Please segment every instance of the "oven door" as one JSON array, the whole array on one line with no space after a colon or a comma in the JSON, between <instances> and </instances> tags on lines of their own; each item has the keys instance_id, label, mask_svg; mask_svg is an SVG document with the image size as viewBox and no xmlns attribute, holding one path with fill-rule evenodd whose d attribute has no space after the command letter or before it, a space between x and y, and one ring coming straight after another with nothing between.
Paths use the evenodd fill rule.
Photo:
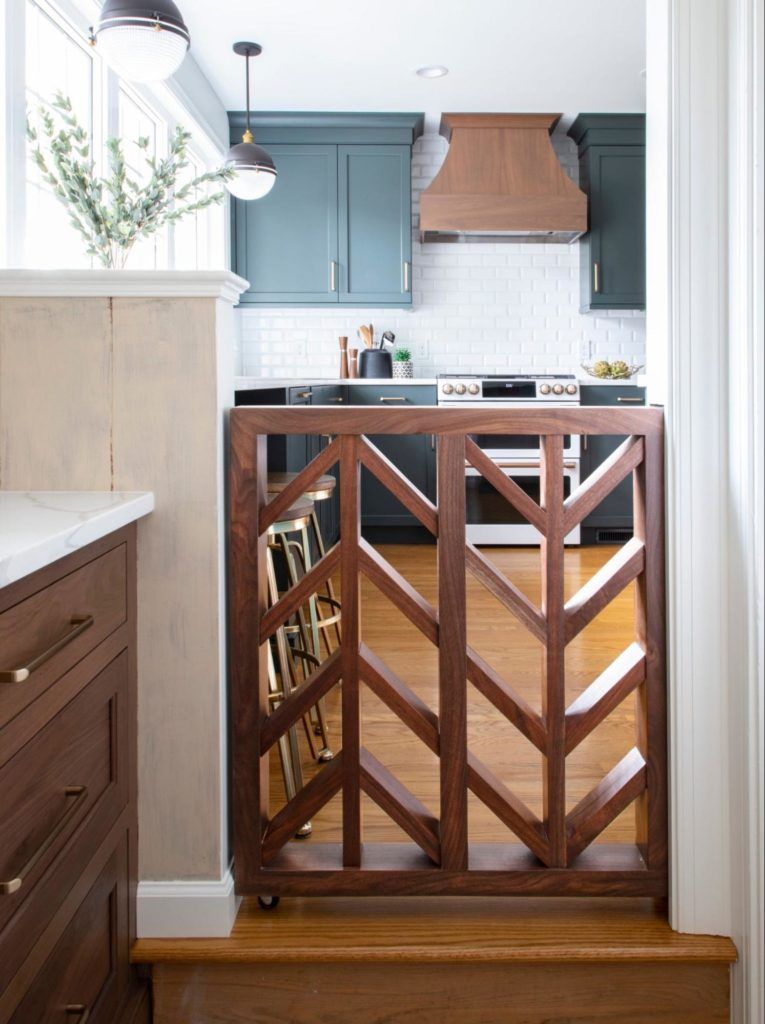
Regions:
<instances>
[{"instance_id":1,"label":"oven door","mask_svg":"<svg viewBox=\"0 0 765 1024\"><path fill-rule=\"evenodd\" d=\"M466 535L469 542L481 545L539 545L542 535L472 467L468 466L466 470ZM536 503L540 503L541 489L541 464L537 461L521 462L503 459L496 460L497 466L531 497ZM578 460L567 460L564 464L564 500L580 485L580 470ZM565 544L575 545L580 543L580 527L576 526L565 538Z\"/></svg>"},{"instance_id":2,"label":"oven door","mask_svg":"<svg viewBox=\"0 0 765 1024\"><path fill-rule=\"evenodd\" d=\"M540 438L536 435L488 434L473 434L470 438L493 459L521 460L526 459L531 460L540 458ZM484 410L500 408L510 410L519 408L520 404L492 402L488 401L474 402L460 402L446 402L438 403L445 406L464 408L479 408ZM564 459L579 459L581 452L580 439L579 435L564 435ZM557 408L569 409L578 407L577 403L535 403L533 407L546 409Z\"/></svg>"}]
</instances>

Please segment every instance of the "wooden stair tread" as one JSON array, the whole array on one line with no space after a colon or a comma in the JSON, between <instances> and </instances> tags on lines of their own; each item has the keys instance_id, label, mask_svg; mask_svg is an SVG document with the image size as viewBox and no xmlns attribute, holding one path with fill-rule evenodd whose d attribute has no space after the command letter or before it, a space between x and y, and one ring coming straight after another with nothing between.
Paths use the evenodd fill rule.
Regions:
<instances>
[{"instance_id":1,"label":"wooden stair tread","mask_svg":"<svg viewBox=\"0 0 765 1024\"><path fill-rule=\"evenodd\" d=\"M134 945L132 959L137 963L380 962L651 962L700 962L730 964L738 957L730 938L705 935L687 935L674 932L649 899L566 899L438 897L385 898L284 898L276 911L264 912L253 898L244 899L232 935L227 938L195 939L141 939Z\"/></svg>"}]
</instances>

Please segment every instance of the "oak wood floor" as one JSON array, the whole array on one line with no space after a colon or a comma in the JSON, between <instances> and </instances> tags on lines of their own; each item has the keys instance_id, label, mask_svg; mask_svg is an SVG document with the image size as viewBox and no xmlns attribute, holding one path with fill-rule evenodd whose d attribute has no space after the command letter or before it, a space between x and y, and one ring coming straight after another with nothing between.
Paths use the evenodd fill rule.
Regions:
<instances>
[{"instance_id":1,"label":"oak wood floor","mask_svg":"<svg viewBox=\"0 0 765 1024\"><path fill-rule=\"evenodd\" d=\"M538 711L541 707L542 645L481 585L468 576L467 601L467 639L472 646ZM361 630L364 641L435 711L438 706L438 650L370 583L362 577L361 598ZM542 756L470 685L469 690L469 738L471 749L539 816L542 808ZM438 760L367 688L362 688L363 744L437 815L439 811ZM567 704L571 701L632 642L634 589L631 585L569 645L566 654ZM629 698L567 758L567 804L570 809L635 745L634 696ZM427 600L437 607L436 546L427 545L379 545L379 550ZM535 603L540 603L539 548L490 548L481 550ZM619 549L602 546L566 549L565 594L566 601ZM484 805L469 793L469 827L471 842L514 842L514 838ZM410 841L370 799L362 797L365 842ZM301 842L340 841L342 803L338 796L313 818L313 836ZM598 839L603 842L633 842L635 816L629 807ZM327 698L332 745L340 746L340 687ZM285 798L275 752L271 769L271 813L283 805ZM302 736L304 777L309 778L317 770Z\"/></svg>"}]
</instances>

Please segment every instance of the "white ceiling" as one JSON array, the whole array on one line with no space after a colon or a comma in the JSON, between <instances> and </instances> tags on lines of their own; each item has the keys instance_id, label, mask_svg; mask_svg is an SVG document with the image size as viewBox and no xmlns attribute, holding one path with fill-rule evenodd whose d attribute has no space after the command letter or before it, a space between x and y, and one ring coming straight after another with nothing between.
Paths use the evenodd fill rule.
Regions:
<instances>
[{"instance_id":1,"label":"white ceiling","mask_svg":"<svg viewBox=\"0 0 765 1024\"><path fill-rule=\"evenodd\" d=\"M244 108L244 61L232 53L231 46L237 40L259 41L265 52L251 63L254 110L425 111L432 123L442 111L550 111L572 115L581 111L644 111L645 0L253 0L176 0L192 34L191 53L228 110ZM442 79L424 80L413 72L424 64L445 64L451 72Z\"/></svg>"}]
</instances>

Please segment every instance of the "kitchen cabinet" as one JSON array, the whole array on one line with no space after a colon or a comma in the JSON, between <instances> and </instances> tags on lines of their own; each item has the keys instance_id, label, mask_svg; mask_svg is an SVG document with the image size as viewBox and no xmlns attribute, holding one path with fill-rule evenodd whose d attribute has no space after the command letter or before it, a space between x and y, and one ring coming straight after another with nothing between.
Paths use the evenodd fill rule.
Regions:
<instances>
[{"instance_id":1,"label":"kitchen cabinet","mask_svg":"<svg viewBox=\"0 0 765 1024\"><path fill-rule=\"evenodd\" d=\"M232 268L251 283L239 301L245 305L364 305L404 307L411 304L411 145L422 131L422 115L350 114L306 114L298 115L255 115L252 126L257 142L267 148L277 164L277 181L269 195L251 203L232 198ZM239 141L239 114L230 115L232 140Z\"/></svg>"},{"instance_id":2,"label":"kitchen cabinet","mask_svg":"<svg viewBox=\"0 0 765 1024\"><path fill-rule=\"evenodd\" d=\"M646 213L645 186L645 116L641 114L581 114L567 132L578 145L581 188L587 193L589 204L589 231L580 241L580 307L583 312L614 309L645 309Z\"/></svg>"},{"instance_id":3,"label":"kitchen cabinet","mask_svg":"<svg viewBox=\"0 0 765 1024\"><path fill-rule=\"evenodd\" d=\"M435 501L436 471L435 440L429 435L373 435L369 439L416 487ZM362 467L361 476L361 527L420 526L419 521L369 471ZM436 405L437 400L436 386L428 385L413 385L398 387L390 385L351 385L348 389L348 404L377 406L390 405L396 407Z\"/></svg>"},{"instance_id":4,"label":"kitchen cabinet","mask_svg":"<svg viewBox=\"0 0 765 1024\"><path fill-rule=\"evenodd\" d=\"M0 1019L16 1024L79 1018L98 1024L148 1024L150 1013L145 987L130 966L129 952L135 936L136 834L136 679L135 675L136 585L135 527L133 523L0 589L0 649L3 653L0 714Z\"/></svg>"},{"instance_id":5,"label":"kitchen cabinet","mask_svg":"<svg viewBox=\"0 0 765 1024\"><path fill-rule=\"evenodd\" d=\"M630 475L618 485L582 523L584 542L618 542L632 537L633 521L633 498L632 479ZM632 385L594 385L581 385L581 405L586 406L625 406L645 404L645 389ZM584 479L597 469L625 439L619 436L593 435L582 439L582 478Z\"/></svg>"}]
</instances>

